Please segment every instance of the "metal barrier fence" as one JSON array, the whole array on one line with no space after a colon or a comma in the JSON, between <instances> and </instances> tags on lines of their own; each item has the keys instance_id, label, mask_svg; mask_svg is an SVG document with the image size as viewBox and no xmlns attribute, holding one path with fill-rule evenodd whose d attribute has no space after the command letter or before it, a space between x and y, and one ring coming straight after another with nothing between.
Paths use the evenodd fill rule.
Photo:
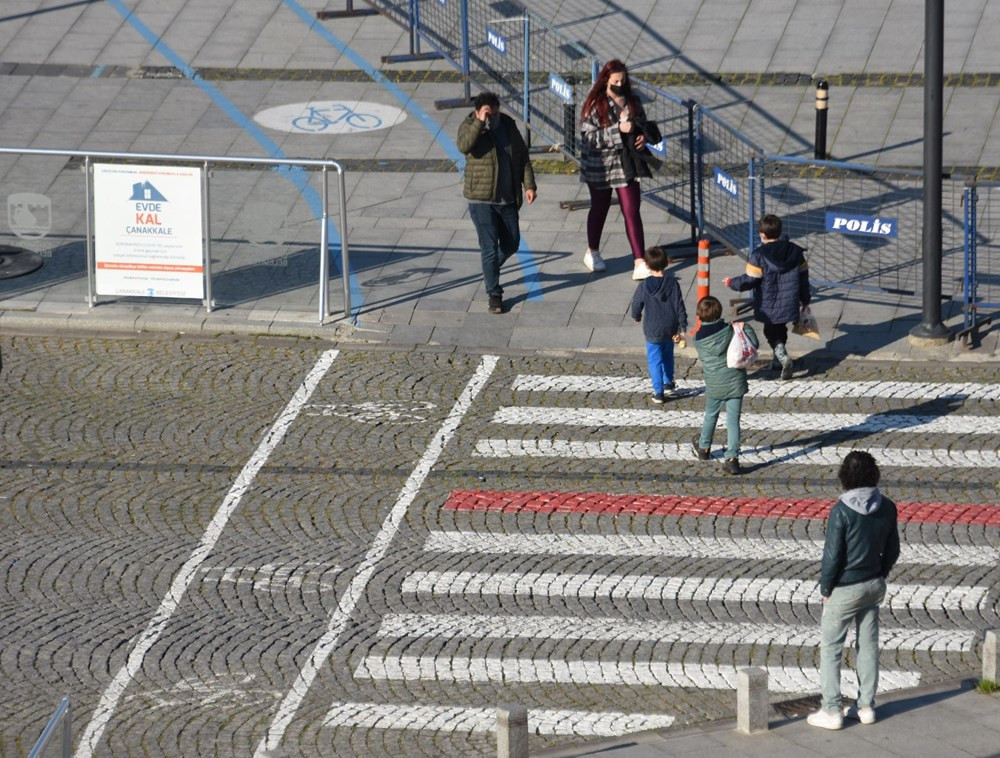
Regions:
<instances>
[{"instance_id":1,"label":"metal barrier fence","mask_svg":"<svg viewBox=\"0 0 1000 758\"><path fill-rule=\"evenodd\" d=\"M695 174L697 178L697 205L698 227L702 235L711 230L713 236L735 252L746 255L756 242L755 224L763 204L763 183L758 175L763 151L709 109L695 107Z\"/></svg>"},{"instance_id":2,"label":"metal barrier fence","mask_svg":"<svg viewBox=\"0 0 1000 758\"><path fill-rule=\"evenodd\" d=\"M756 220L767 212L783 217L787 234L808 248L811 273L816 284L915 295L920 294L922 270L922 173L912 171L884 169L864 165L765 155L765 151L708 109L675 97L634 77L632 82L664 136L661 166L652 182L644 182L643 196L679 218L692 222L692 238L710 234L734 252L745 257L757 242ZM370 5L410 30L412 39L425 40L465 75L465 100L451 102L467 104L470 82L495 92L528 129L578 162L579 108L597 74L600 62L582 47L513 0L365 0ZM996 247L1000 221L1000 185L981 185L968 196L973 202L971 237L967 232L966 195L960 176L944 181L942 232L942 296L988 307L1000 300L1000 264ZM892 233L881 233L857 226L859 218L890 224ZM830 217L851 217L851 228L831 225Z\"/></svg>"},{"instance_id":3,"label":"metal barrier fence","mask_svg":"<svg viewBox=\"0 0 1000 758\"><path fill-rule=\"evenodd\" d=\"M58 729L61 733L61 750L60 755L64 758L70 758L72 747L71 718L70 700L68 696L64 696L46 725L36 743L28 754L28 758L41 758L44 754L50 740Z\"/></svg>"},{"instance_id":4,"label":"metal barrier fence","mask_svg":"<svg viewBox=\"0 0 1000 758\"><path fill-rule=\"evenodd\" d=\"M980 311L985 310L1000 311L1000 183L979 183L971 181L966 184L964 192L965 216L965 257L963 274L965 298L965 328L974 324Z\"/></svg>"},{"instance_id":5,"label":"metal barrier fence","mask_svg":"<svg viewBox=\"0 0 1000 758\"><path fill-rule=\"evenodd\" d=\"M16 162L4 168L4 187L8 194L8 223L21 244L52 260L41 275L32 278L51 282L87 274L86 302L92 307L98 304L95 246L95 170L116 164L130 167L139 162L162 167L199 168L201 202L201 223L190 224L202 247L201 260L194 266L190 240L169 243L183 248L189 274L200 267L203 277L200 300L209 313L217 306L265 296L252 288L267 278L273 292L296 289L318 281L319 322L323 324L329 315L330 241L328 174L332 168L339 177L340 266L344 285L344 314L351 312L346 191L343 167L335 161L17 148L0 148L0 159L8 155ZM269 242L251 257L242 254L249 245L246 231L262 224L253 206L265 197L272 209L281 206L282 223L297 236L308 223L313 212L320 217L318 275L305 276L317 248L277 256L273 253L301 248L300 242ZM320 174L320 190L312 209L289 194L270 190L269 183L291 178L302 192L313 192L305 168ZM141 289L114 297L199 299L198 295L149 293ZM243 216L232 234L234 219L225 217L216 224L212 208ZM18 293L19 280L6 281L13 286L0 289L0 297ZM136 264L135 271L157 271L157 264ZM225 274L223 282L215 282L213 264ZM66 168L82 167L83 186L81 191L79 175ZM32 217L44 210L44 226ZM102 271L118 265L102 262ZM86 229L82 241L77 229ZM49 238L49 227L58 232Z\"/></svg>"},{"instance_id":6,"label":"metal barrier fence","mask_svg":"<svg viewBox=\"0 0 1000 758\"><path fill-rule=\"evenodd\" d=\"M906 295L920 296L922 275L923 175L918 171L887 169L840 162L768 156L759 179L763 187L763 202L757 213L774 213L782 218L787 234L808 249L811 279L818 284L850 288L871 289ZM959 180L944 180L942 187L942 297L962 300L965 277L965 220L963 183Z\"/></svg>"}]
</instances>

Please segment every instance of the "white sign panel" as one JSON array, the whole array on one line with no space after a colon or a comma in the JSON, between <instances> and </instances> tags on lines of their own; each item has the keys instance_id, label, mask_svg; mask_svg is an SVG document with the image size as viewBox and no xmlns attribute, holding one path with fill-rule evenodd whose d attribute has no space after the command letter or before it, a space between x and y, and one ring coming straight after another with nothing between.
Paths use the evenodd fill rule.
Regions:
<instances>
[{"instance_id":1,"label":"white sign panel","mask_svg":"<svg viewBox=\"0 0 1000 758\"><path fill-rule=\"evenodd\" d=\"M94 164L96 291L99 295L202 299L204 295L201 193L201 169L193 167Z\"/></svg>"}]
</instances>

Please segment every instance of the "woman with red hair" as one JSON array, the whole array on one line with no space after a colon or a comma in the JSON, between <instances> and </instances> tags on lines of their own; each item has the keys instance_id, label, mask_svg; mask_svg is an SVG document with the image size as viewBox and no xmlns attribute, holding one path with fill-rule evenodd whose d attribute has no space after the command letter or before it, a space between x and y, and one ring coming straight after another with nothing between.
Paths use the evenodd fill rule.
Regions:
<instances>
[{"instance_id":1,"label":"woman with red hair","mask_svg":"<svg viewBox=\"0 0 1000 758\"><path fill-rule=\"evenodd\" d=\"M599 251L604 225L610 208L612 188L617 193L634 262L633 279L640 280L650 275L643 259L645 248L644 232L640 212L639 176L652 177L649 164L656 163L647 146L661 142L662 138L656 124L647 120L643 107L632 91L626 65L616 58L603 66L582 107L581 160L581 179L588 185L591 201L587 222L588 247L584 257L584 266L594 272L604 271L606 267Z\"/></svg>"}]
</instances>

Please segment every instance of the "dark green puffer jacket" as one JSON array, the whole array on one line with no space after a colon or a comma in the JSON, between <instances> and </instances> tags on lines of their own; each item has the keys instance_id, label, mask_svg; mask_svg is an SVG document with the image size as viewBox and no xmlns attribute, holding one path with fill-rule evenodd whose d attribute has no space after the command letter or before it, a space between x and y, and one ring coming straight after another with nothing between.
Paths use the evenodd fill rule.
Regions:
<instances>
[{"instance_id":1,"label":"dark green puffer jacket","mask_svg":"<svg viewBox=\"0 0 1000 758\"><path fill-rule=\"evenodd\" d=\"M743 397L748 389L747 370L728 367L727 362L728 347L733 335L732 326L720 319L712 322L704 322L695 335L694 344L701 362L707 397L714 399L725 399ZM756 334L749 324L744 323L744 332L755 347L759 344Z\"/></svg>"},{"instance_id":2,"label":"dark green puffer jacket","mask_svg":"<svg viewBox=\"0 0 1000 758\"><path fill-rule=\"evenodd\" d=\"M459 127L457 146L466 157L464 189L464 197L470 200L486 202L495 201L498 175L495 144L492 134L483 128L485 123L476 118L473 110ZM528 155L528 150L514 120L504 114L499 114L511 144L512 176L516 201L518 208L523 204L523 189L536 190L533 171Z\"/></svg>"}]
</instances>

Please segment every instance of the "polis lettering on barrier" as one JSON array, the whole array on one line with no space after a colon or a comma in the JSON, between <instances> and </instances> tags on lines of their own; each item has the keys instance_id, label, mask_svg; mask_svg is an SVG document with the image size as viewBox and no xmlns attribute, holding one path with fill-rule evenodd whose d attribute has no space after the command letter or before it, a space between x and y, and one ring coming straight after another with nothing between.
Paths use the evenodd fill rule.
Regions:
<instances>
[{"instance_id":1,"label":"polis lettering on barrier","mask_svg":"<svg viewBox=\"0 0 1000 758\"><path fill-rule=\"evenodd\" d=\"M885 219L878 217L844 215L828 212L826 216L826 230L834 232L870 236L880 236L893 238L897 237L897 219Z\"/></svg>"},{"instance_id":2,"label":"polis lettering on barrier","mask_svg":"<svg viewBox=\"0 0 1000 758\"><path fill-rule=\"evenodd\" d=\"M549 86L550 90L566 103L573 104L574 94L572 86L561 77L554 73L549 72Z\"/></svg>"},{"instance_id":3,"label":"polis lettering on barrier","mask_svg":"<svg viewBox=\"0 0 1000 758\"><path fill-rule=\"evenodd\" d=\"M714 171L715 179L715 184L734 198L738 198L738 184L734 179L717 166Z\"/></svg>"},{"instance_id":4,"label":"polis lettering on barrier","mask_svg":"<svg viewBox=\"0 0 1000 758\"><path fill-rule=\"evenodd\" d=\"M486 30L487 34L487 43L502 55L506 55L506 38L491 28L487 26Z\"/></svg>"}]
</instances>

